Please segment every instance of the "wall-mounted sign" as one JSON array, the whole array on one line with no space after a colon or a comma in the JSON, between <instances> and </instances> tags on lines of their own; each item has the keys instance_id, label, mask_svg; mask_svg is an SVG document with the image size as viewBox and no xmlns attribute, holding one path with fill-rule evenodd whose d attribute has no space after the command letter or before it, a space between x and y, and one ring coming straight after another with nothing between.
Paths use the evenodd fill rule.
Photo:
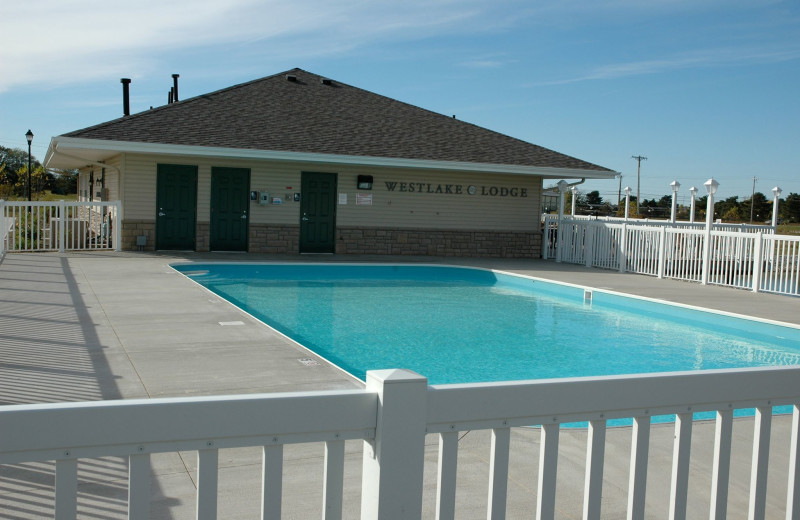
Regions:
<instances>
[{"instance_id":1,"label":"wall-mounted sign","mask_svg":"<svg viewBox=\"0 0 800 520\"><path fill-rule=\"evenodd\" d=\"M347 203L347 193L339 193L338 196L338 204L341 205L346 205Z\"/></svg>"},{"instance_id":2,"label":"wall-mounted sign","mask_svg":"<svg viewBox=\"0 0 800 520\"><path fill-rule=\"evenodd\" d=\"M356 205L372 205L373 201L373 197L372 193L356 193Z\"/></svg>"},{"instance_id":3,"label":"wall-mounted sign","mask_svg":"<svg viewBox=\"0 0 800 520\"><path fill-rule=\"evenodd\" d=\"M422 193L433 194L458 195L466 194L471 195L498 197L507 197L528 198L528 188L516 187L487 186L483 185L479 186L474 185L448 184L416 183L389 181L385 181L386 191L395 192Z\"/></svg>"}]
</instances>

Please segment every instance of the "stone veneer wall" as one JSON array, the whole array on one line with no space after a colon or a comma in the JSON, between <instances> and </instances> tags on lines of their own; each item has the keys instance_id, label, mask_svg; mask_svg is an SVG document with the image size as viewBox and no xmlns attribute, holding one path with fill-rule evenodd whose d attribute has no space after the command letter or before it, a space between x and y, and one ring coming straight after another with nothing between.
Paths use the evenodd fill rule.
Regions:
<instances>
[{"instance_id":1,"label":"stone veneer wall","mask_svg":"<svg viewBox=\"0 0 800 520\"><path fill-rule=\"evenodd\" d=\"M250 223L248 251L254 253L298 254L299 250L299 226L268 224L254 224Z\"/></svg>"},{"instance_id":2,"label":"stone veneer wall","mask_svg":"<svg viewBox=\"0 0 800 520\"><path fill-rule=\"evenodd\" d=\"M142 235L147 236L147 242L143 250L148 251L155 251L155 221L151 220L125 220L122 222L121 237L121 250L138 250L136 243L136 237Z\"/></svg>"},{"instance_id":3,"label":"stone veneer wall","mask_svg":"<svg viewBox=\"0 0 800 520\"><path fill-rule=\"evenodd\" d=\"M426 255L433 256L486 257L517 258L540 258L542 232L477 231L469 230L437 230L390 228L339 228L336 252L340 254Z\"/></svg>"}]
</instances>

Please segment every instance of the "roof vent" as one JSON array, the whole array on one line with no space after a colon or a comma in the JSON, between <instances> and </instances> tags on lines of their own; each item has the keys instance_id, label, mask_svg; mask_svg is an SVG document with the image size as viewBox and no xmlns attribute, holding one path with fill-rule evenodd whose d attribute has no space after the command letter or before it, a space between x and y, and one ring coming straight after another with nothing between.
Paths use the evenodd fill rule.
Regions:
<instances>
[{"instance_id":1,"label":"roof vent","mask_svg":"<svg viewBox=\"0 0 800 520\"><path fill-rule=\"evenodd\" d=\"M297 82L297 77L296 75L288 74L287 73L286 78L289 82Z\"/></svg>"},{"instance_id":2,"label":"roof vent","mask_svg":"<svg viewBox=\"0 0 800 520\"><path fill-rule=\"evenodd\" d=\"M321 80L320 80L323 85L327 85L328 86L332 85L332 81L329 79L325 78L321 78Z\"/></svg>"}]
</instances>

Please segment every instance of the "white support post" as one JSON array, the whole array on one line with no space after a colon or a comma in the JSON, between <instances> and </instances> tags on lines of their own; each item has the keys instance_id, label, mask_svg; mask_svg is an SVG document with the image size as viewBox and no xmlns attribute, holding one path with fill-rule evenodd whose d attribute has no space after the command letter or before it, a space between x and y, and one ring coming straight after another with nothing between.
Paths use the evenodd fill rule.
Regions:
<instances>
[{"instance_id":1,"label":"white support post","mask_svg":"<svg viewBox=\"0 0 800 520\"><path fill-rule=\"evenodd\" d=\"M536 519L542 520L555 518L555 504L557 469L560 430L558 424L547 424L540 427L541 435L539 457L539 468Z\"/></svg>"},{"instance_id":2,"label":"white support post","mask_svg":"<svg viewBox=\"0 0 800 520\"><path fill-rule=\"evenodd\" d=\"M146 453L129 455L128 502L128 518L132 520L145 520L150 518L151 469L150 454Z\"/></svg>"},{"instance_id":3,"label":"white support post","mask_svg":"<svg viewBox=\"0 0 800 520\"><path fill-rule=\"evenodd\" d=\"M665 271L667 237L666 230L666 226L661 226L659 230L658 258L657 273L657 279L663 279Z\"/></svg>"},{"instance_id":4,"label":"white support post","mask_svg":"<svg viewBox=\"0 0 800 520\"><path fill-rule=\"evenodd\" d=\"M756 234L753 255L753 272L751 282L753 292L759 292L760 290L761 280L764 263L763 243L764 244L764 232L760 232Z\"/></svg>"},{"instance_id":5,"label":"white support post","mask_svg":"<svg viewBox=\"0 0 800 520\"><path fill-rule=\"evenodd\" d=\"M283 464L283 444L275 444L273 445L265 445L262 449L262 496L261 507L262 511L261 520L281 520L282 492Z\"/></svg>"},{"instance_id":6,"label":"white support post","mask_svg":"<svg viewBox=\"0 0 800 520\"><path fill-rule=\"evenodd\" d=\"M563 235L564 233L563 225L564 211L566 182L562 180L558 182L559 196L559 203L558 222L557 235L556 258L556 262L561 262L562 256Z\"/></svg>"},{"instance_id":7,"label":"white support post","mask_svg":"<svg viewBox=\"0 0 800 520\"><path fill-rule=\"evenodd\" d=\"M714 214L714 196L719 184L712 178L704 183L708 194L707 198L706 221L703 249L701 272L701 283L706 286L708 283L711 259L711 233Z\"/></svg>"},{"instance_id":8,"label":"white support post","mask_svg":"<svg viewBox=\"0 0 800 520\"><path fill-rule=\"evenodd\" d=\"M791 426L791 436L789 462L789 473L787 499L786 514L786 520L795 520L800 517L800 462L798 458L800 455L800 405L794 405Z\"/></svg>"},{"instance_id":9,"label":"white support post","mask_svg":"<svg viewBox=\"0 0 800 520\"><path fill-rule=\"evenodd\" d=\"M751 472L749 510L748 516L749 520L765 519L768 463L772 414L772 407L771 405L756 408L753 444L753 450Z\"/></svg>"},{"instance_id":10,"label":"white support post","mask_svg":"<svg viewBox=\"0 0 800 520\"><path fill-rule=\"evenodd\" d=\"M8 231L7 225L5 219L5 201L2 199L0 199L0 256L2 256L5 250L5 244Z\"/></svg>"},{"instance_id":11,"label":"white support post","mask_svg":"<svg viewBox=\"0 0 800 520\"><path fill-rule=\"evenodd\" d=\"M510 428L496 428L492 430L489 476L487 520L504 520L506 515L506 507L509 461L510 437Z\"/></svg>"},{"instance_id":12,"label":"white support post","mask_svg":"<svg viewBox=\"0 0 800 520\"><path fill-rule=\"evenodd\" d=\"M730 464L733 410L719 410L716 415L714 457L713 462L709 520L725 520L727 516L727 510Z\"/></svg>"},{"instance_id":13,"label":"white support post","mask_svg":"<svg viewBox=\"0 0 800 520\"><path fill-rule=\"evenodd\" d=\"M458 446L458 432L454 431L439 433L439 452L437 484L436 520L453 520L455 517L455 506Z\"/></svg>"},{"instance_id":14,"label":"white support post","mask_svg":"<svg viewBox=\"0 0 800 520\"><path fill-rule=\"evenodd\" d=\"M75 520L77 513L77 459L62 459L56 461L55 476L55 520Z\"/></svg>"},{"instance_id":15,"label":"white support post","mask_svg":"<svg viewBox=\"0 0 800 520\"><path fill-rule=\"evenodd\" d=\"M623 223L621 228L619 242L619 256L618 254L619 262L619 273L625 273L627 269L627 242L628 228L627 223Z\"/></svg>"},{"instance_id":16,"label":"white support post","mask_svg":"<svg viewBox=\"0 0 800 520\"><path fill-rule=\"evenodd\" d=\"M114 206L115 210L113 214L114 219L111 223L113 230L114 250L118 252L121 251L121 239L122 223L120 218L121 214L121 201L114 201Z\"/></svg>"},{"instance_id":17,"label":"white support post","mask_svg":"<svg viewBox=\"0 0 800 520\"><path fill-rule=\"evenodd\" d=\"M58 248L59 252L64 252L65 248L66 238L66 224L65 226L66 214L67 214L65 201L63 199L58 201L58 213L59 218L58 222L57 239Z\"/></svg>"},{"instance_id":18,"label":"white support post","mask_svg":"<svg viewBox=\"0 0 800 520\"><path fill-rule=\"evenodd\" d=\"M345 443L342 439L335 441L327 441L325 444L323 498L323 520L340 520L342 517L342 504L345 448Z\"/></svg>"},{"instance_id":19,"label":"white support post","mask_svg":"<svg viewBox=\"0 0 800 520\"><path fill-rule=\"evenodd\" d=\"M692 430L692 412L676 414L670 494L669 515L669 520L680 520L686 518L686 514L688 491L688 484Z\"/></svg>"},{"instance_id":20,"label":"white support post","mask_svg":"<svg viewBox=\"0 0 800 520\"><path fill-rule=\"evenodd\" d=\"M364 442L362 482L361 517L367 519L421 518L422 513L422 491L428 386L426 378L408 370L391 369L367 372L366 391L377 393L378 405L375 440Z\"/></svg>"},{"instance_id":21,"label":"white support post","mask_svg":"<svg viewBox=\"0 0 800 520\"><path fill-rule=\"evenodd\" d=\"M606 420L590 420L588 435L586 461L584 495L583 520L599 520L601 516L601 506L606 428Z\"/></svg>"},{"instance_id":22,"label":"white support post","mask_svg":"<svg viewBox=\"0 0 800 520\"><path fill-rule=\"evenodd\" d=\"M627 520L635 520L644 518L649 449L650 429L651 421L649 416L635 417L632 432L632 437L628 497Z\"/></svg>"},{"instance_id":23,"label":"white support post","mask_svg":"<svg viewBox=\"0 0 800 520\"><path fill-rule=\"evenodd\" d=\"M218 471L218 449L206 449L197 451L197 481L196 504L196 516L197 520L215 520L217 516Z\"/></svg>"}]
</instances>

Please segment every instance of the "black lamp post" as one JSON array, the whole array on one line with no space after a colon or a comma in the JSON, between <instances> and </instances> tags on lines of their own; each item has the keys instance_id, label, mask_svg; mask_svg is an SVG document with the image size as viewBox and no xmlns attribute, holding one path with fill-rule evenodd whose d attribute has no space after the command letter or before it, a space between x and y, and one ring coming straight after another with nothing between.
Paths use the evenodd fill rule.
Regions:
<instances>
[{"instance_id":1,"label":"black lamp post","mask_svg":"<svg viewBox=\"0 0 800 520\"><path fill-rule=\"evenodd\" d=\"M30 129L25 133L28 145L28 180L27 184L28 198L29 203L32 200L31 197L31 145L34 135Z\"/></svg>"}]
</instances>

